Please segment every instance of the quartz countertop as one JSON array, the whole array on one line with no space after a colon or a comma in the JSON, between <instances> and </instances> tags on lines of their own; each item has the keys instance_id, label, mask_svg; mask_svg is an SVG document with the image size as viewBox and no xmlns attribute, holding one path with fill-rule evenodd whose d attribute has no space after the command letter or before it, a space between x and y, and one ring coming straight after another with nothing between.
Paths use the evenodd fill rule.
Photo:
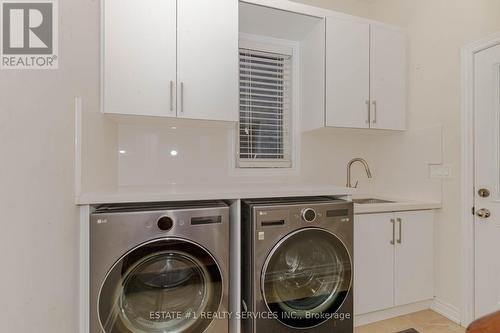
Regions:
<instances>
[{"instance_id":1,"label":"quartz countertop","mask_svg":"<svg viewBox=\"0 0 500 333\"><path fill-rule=\"evenodd\" d=\"M428 201L424 200L420 201L394 197L390 197L381 195L364 195L354 194L352 198L355 199L370 198L383 199L381 200L394 201L392 202L381 203L359 204L354 203L354 210L355 214L367 214L371 213L392 212L400 211L423 210L439 209L442 208L442 203L438 201L434 201L430 200Z\"/></svg>"},{"instance_id":2,"label":"quartz countertop","mask_svg":"<svg viewBox=\"0 0 500 333\"><path fill-rule=\"evenodd\" d=\"M330 184L304 183L249 183L237 182L239 183L221 184L203 184L199 185L173 184L166 186L142 187L119 187L86 193L76 196L76 205L87 205L111 203L148 202L171 201L206 200L239 199L281 197L312 196L321 196L325 195L334 196L349 196L355 190Z\"/></svg>"}]
</instances>

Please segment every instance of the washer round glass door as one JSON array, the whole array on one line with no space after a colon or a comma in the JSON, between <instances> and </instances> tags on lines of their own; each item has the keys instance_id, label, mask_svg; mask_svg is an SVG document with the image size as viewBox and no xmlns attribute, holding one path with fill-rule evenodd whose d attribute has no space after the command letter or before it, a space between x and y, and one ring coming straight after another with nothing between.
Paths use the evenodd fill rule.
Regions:
<instances>
[{"instance_id":1,"label":"washer round glass door","mask_svg":"<svg viewBox=\"0 0 500 333\"><path fill-rule=\"evenodd\" d=\"M299 230L288 235L273 248L264 265L261 284L263 296L269 310L276 314L276 318L285 325L295 328L309 328L319 325L333 317L345 300L350 289L352 273L350 256L344 244L334 235L325 230L314 228L308 228Z\"/></svg>"},{"instance_id":2,"label":"washer round glass door","mask_svg":"<svg viewBox=\"0 0 500 333\"><path fill-rule=\"evenodd\" d=\"M199 245L189 241L171 238L152 241L139 246L122 257L110 270L103 284L99 295L98 312L101 325L105 333L162 333L169 332L196 333L203 332L210 324L221 303L223 290L220 270L215 260L210 253Z\"/></svg>"}]
</instances>

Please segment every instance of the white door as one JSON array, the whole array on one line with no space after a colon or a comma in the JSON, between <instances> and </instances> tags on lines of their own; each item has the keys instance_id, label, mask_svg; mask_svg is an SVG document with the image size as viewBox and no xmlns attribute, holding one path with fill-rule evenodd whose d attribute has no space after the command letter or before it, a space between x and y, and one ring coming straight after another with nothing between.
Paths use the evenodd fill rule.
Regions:
<instances>
[{"instance_id":1,"label":"white door","mask_svg":"<svg viewBox=\"0 0 500 333\"><path fill-rule=\"evenodd\" d=\"M178 2L178 110L177 115L182 118L238 121L239 97L239 83L238 30L238 0L183 0Z\"/></svg>"},{"instance_id":2,"label":"white door","mask_svg":"<svg viewBox=\"0 0 500 333\"><path fill-rule=\"evenodd\" d=\"M357 128L369 128L369 62L370 28L369 24L333 18L328 18L326 33L326 126Z\"/></svg>"},{"instance_id":3,"label":"white door","mask_svg":"<svg viewBox=\"0 0 500 333\"><path fill-rule=\"evenodd\" d=\"M370 29L371 33L370 62L370 86L371 108L371 128L382 129L402 130L406 129L406 74L407 70L406 65L406 38L404 33L396 30L377 25L372 25Z\"/></svg>"},{"instance_id":4,"label":"white door","mask_svg":"<svg viewBox=\"0 0 500 333\"><path fill-rule=\"evenodd\" d=\"M393 213L376 214L356 215L354 226L354 313L357 315L393 307L394 303L394 255L395 221Z\"/></svg>"},{"instance_id":5,"label":"white door","mask_svg":"<svg viewBox=\"0 0 500 333\"><path fill-rule=\"evenodd\" d=\"M432 299L434 295L434 234L433 211L411 211L409 212L400 212L396 213L396 220L397 226L396 230L395 273L395 306L410 304L414 302Z\"/></svg>"},{"instance_id":6,"label":"white door","mask_svg":"<svg viewBox=\"0 0 500 333\"><path fill-rule=\"evenodd\" d=\"M102 106L103 112L109 113L176 117L175 95L176 67L176 0L105 0L104 4L103 21L103 87Z\"/></svg>"},{"instance_id":7,"label":"white door","mask_svg":"<svg viewBox=\"0 0 500 333\"><path fill-rule=\"evenodd\" d=\"M500 309L500 164L500 76L500 45L475 54L475 96L474 100L475 126L475 213L475 316L479 317ZM489 191L489 196L486 191L481 191L482 189Z\"/></svg>"}]
</instances>

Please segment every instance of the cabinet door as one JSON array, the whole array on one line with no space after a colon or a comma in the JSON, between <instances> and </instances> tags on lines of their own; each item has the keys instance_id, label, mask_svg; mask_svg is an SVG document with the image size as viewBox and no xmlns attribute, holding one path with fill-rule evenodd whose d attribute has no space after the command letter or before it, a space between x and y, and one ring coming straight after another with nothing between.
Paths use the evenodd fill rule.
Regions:
<instances>
[{"instance_id":1,"label":"cabinet door","mask_svg":"<svg viewBox=\"0 0 500 333\"><path fill-rule=\"evenodd\" d=\"M407 75L406 60L406 37L402 32L381 26L375 25L371 25L370 73L371 119L371 128L384 129L402 130L406 129L406 79Z\"/></svg>"},{"instance_id":2,"label":"cabinet door","mask_svg":"<svg viewBox=\"0 0 500 333\"><path fill-rule=\"evenodd\" d=\"M176 79L176 0L105 0L104 4L103 19L103 59L102 106L103 112L110 113L175 117L175 100L174 87Z\"/></svg>"},{"instance_id":3,"label":"cabinet door","mask_svg":"<svg viewBox=\"0 0 500 333\"><path fill-rule=\"evenodd\" d=\"M196 119L238 121L239 90L238 25L238 0L183 0L178 2L178 117Z\"/></svg>"},{"instance_id":4,"label":"cabinet door","mask_svg":"<svg viewBox=\"0 0 500 333\"><path fill-rule=\"evenodd\" d=\"M433 211L416 211L414 212L404 212L396 213L397 225L395 267L395 304L398 306L424 300L432 299L434 295L434 291L433 287L434 283L434 234Z\"/></svg>"},{"instance_id":5,"label":"cabinet door","mask_svg":"<svg viewBox=\"0 0 500 333\"><path fill-rule=\"evenodd\" d=\"M358 128L369 128L369 111L368 107L369 97L369 61L370 29L369 24L339 19L328 18L326 33L326 126Z\"/></svg>"},{"instance_id":6,"label":"cabinet door","mask_svg":"<svg viewBox=\"0 0 500 333\"><path fill-rule=\"evenodd\" d=\"M354 224L354 311L356 315L393 307L394 303L394 255L395 247L390 243L393 241L394 223L394 213L384 213L378 214L356 215Z\"/></svg>"}]
</instances>

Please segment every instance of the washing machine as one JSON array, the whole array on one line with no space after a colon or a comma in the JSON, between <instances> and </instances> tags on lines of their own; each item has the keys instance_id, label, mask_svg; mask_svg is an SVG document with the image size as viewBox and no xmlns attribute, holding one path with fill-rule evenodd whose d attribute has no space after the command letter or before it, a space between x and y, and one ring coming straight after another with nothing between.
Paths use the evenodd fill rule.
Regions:
<instances>
[{"instance_id":1,"label":"washing machine","mask_svg":"<svg viewBox=\"0 0 500 333\"><path fill-rule=\"evenodd\" d=\"M91 214L90 225L90 333L163 333L167 332L188 333L228 333L227 311L228 307L228 291L229 207L223 202L211 202L158 203L145 205L129 204L100 206Z\"/></svg>"},{"instance_id":2,"label":"washing machine","mask_svg":"<svg viewBox=\"0 0 500 333\"><path fill-rule=\"evenodd\" d=\"M308 332L321 333L353 333L353 203L326 197L308 197L306 198L290 198L247 200L242 203L242 332L249 333L271 332L276 333Z\"/></svg>"}]
</instances>

